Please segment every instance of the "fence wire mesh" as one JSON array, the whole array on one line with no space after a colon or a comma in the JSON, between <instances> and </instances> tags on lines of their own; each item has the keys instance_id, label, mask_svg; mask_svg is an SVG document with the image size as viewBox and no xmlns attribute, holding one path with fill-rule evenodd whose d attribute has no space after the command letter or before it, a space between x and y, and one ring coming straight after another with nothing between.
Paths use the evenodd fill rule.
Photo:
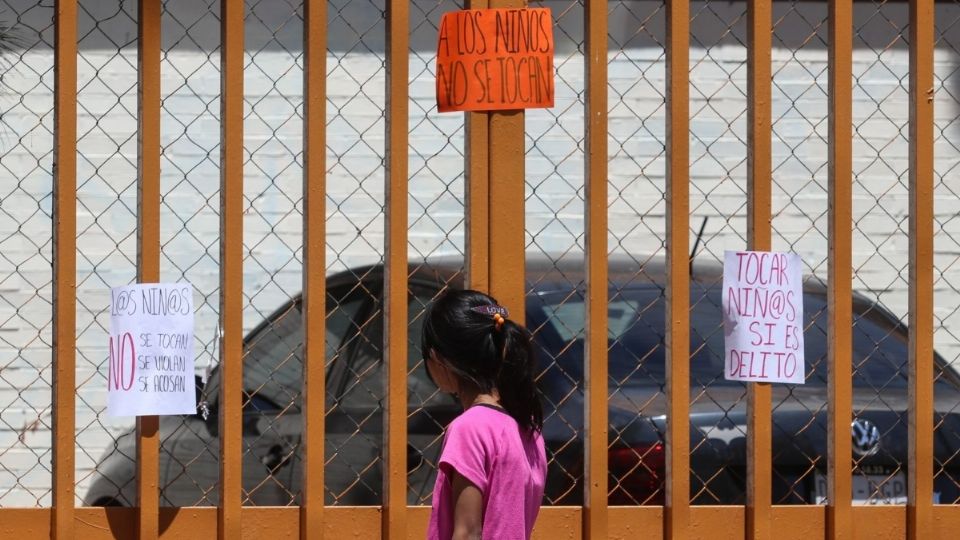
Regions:
<instances>
[{"instance_id":1,"label":"fence wire mesh","mask_svg":"<svg viewBox=\"0 0 960 540\"><path fill-rule=\"evenodd\" d=\"M553 109L533 109L526 112L526 188L526 247L528 255L527 288L527 321L537 339L540 369L536 380L544 395L545 426L548 467L548 476L545 500L547 504L579 504L582 499L584 425L583 418L582 324L558 318L546 321L541 314L551 312L556 314L585 307L580 293L583 287L584 176L583 161L583 81L584 65L583 36L583 3L577 1L531 2L530 7L549 7L552 12L555 43L555 93Z\"/></svg>"},{"instance_id":2,"label":"fence wire mesh","mask_svg":"<svg viewBox=\"0 0 960 540\"><path fill-rule=\"evenodd\" d=\"M137 175L137 77L136 35L137 13L134 5L87 4L78 5L77 154L77 291L76 460L77 504L83 504L81 493L99 479L112 483L120 493L134 489L134 478L109 475L98 467L104 454L127 469L135 467L136 454L131 435L126 435L132 419L109 418L104 411L107 350L105 336L109 328L109 289L113 287L133 283L136 277ZM136 497L128 497L124 504L132 504Z\"/></svg>"},{"instance_id":3,"label":"fence wire mesh","mask_svg":"<svg viewBox=\"0 0 960 540\"><path fill-rule=\"evenodd\" d=\"M608 75L609 197L608 217L610 226L609 242L611 259L620 265L611 264L608 321L610 337L609 362L611 417L608 491L611 505L662 504L664 497L664 445L657 440L647 440L644 445L631 440L631 432L641 429L656 429L650 418L664 414L666 402L665 373L665 298L661 274L654 262L665 257L664 218L666 212L665 189L666 92L664 35L666 10L664 4L621 1L611 4L608 17L610 24ZM644 393L629 390L642 380L648 388ZM615 416L613 410L637 412L632 414Z\"/></svg>"},{"instance_id":4,"label":"fence wire mesh","mask_svg":"<svg viewBox=\"0 0 960 540\"><path fill-rule=\"evenodd\" d=\"M828 122L825 110L828 103L828 68L825 56L828 44L827 4L811 6L798 1L777 5L773 15L772 116L772 173L774 197L773 216L774 248L803 254L804 274L826 276L827 257L821 246L826 245L828 236L827 207ZM773 452L773 504L793 504L817 500L816 486L826 471L827 401L811 399L809 388L824 389L827 385L827 310L823 297L810 294L804 301L804 330L807 370L805 386L790 387L774 396L773 405L775 446ZM807 290L816 288L816 278L807 278Z\"/></svg>"},{"instance_id":5,"label":"fence wire mesh","mask_svg":"<svg viewBox=\"0 0 960 540\"><path fill-rule=\"evenodd\" d=\"M436 0L429 2L410 3L410 64L409 201L410 207L409 256L412 261L424 261L411 264L408 355L408 504L430 506L442 442L443 429L456 413L459 405L451 396L443 394L430 382L421 350L420 335L425 311L431 300L448 287L462 288L465 283L465 123L463 114L438 114L434 97L436 56L435 41L439 31L439 21L443 13L466 8L466 2Z\"/></svg>"},{"instance_id":6,"label":"fence wire mesh","mask_svg":"<svg viewBox=\"0 0 960 540\"><path fill-rule=\"evenodd\" d=\"M694 260L707 265L722 261L723 249L742 249L746 247L746 212L747 120L745 107L729 106L736 103L745 104L747 95L746 32L746 5L721 2L691 2L690 99L690 144L691 214L718 218L708 223ZM694 504L717 504L731 500L742 503L745 494L737 487L745 485L745 420L746 390L744 384L725 381L721 370L714 369L718 361L723 365L723 349L716 342L723 335L719 318L712 314L720 312L719 276L715 273L691 280L690 295L691 306L691 416L703 411L704 420L698 426L698 436L690 440L691 500ZM704 364L711 369L697 369Z\"/></svg>"},{"instance_id":7,"label":"fence wire mesh","mask_svg":"<svg viewBox=\"0 0 960 540\"><path fill-rule=\"evenodd\" d=\"M51 389L52 373L49 362L52 332L51 300L52 286L52 224L50 218L52 203L50 177L52 169L52 112L53 60L49 53L53 39L52 6L5 2L0 4L0 113L0 231L0 362L0 507L49 506L51 499Z\"/></svg>"},{"instance_id":8,"label":"fence wire mesh","mask_svg":"<svg viewBox=\"0 0 960 540\"><path fill-rule=\"evenodd\" d=\"M854 351L858 349L859 330L884 313L878 304L886 304L894 310L894 316L906 322L906 292L908 284L907 253L892 248L907 242L908 128L905 106L908 102L908 67L905 61L909 36L904 17L907 13L906 4L878 3L871 9L854 13L854 47L863 52L854 59L853 73L855 89L853 116L854 143L854 246L866 246L865 250L853 249L854 288L861 290L873 304L854 311ZM886 492L896 492L904 501L906 456L895 451L890 441L906 437L907 417L905 408L906 386L905 369L898 369L903 360L888 356L894 339L892 329L862 336L873 343L866 354L854 355L855 399L853 417L874 421L885 444L871 455L855 454L854 489L866 485L859 496L869 500L884 500Z\"/></svg>"},{"instance_id":9,"label":"fence wire mesh","mask_svg":"<svg viewBox=\"0 0 960 540\"><path fill-rule=\"evenodd\" d=\"M244 189L244 353L243 504L298 505L301 487L302 262L303 6L295 0L249 0L246 13ZM326 504L367 505L382 503L383 399L383 272L385 211L386 9L383 0L334 0L328 4L327 103L327 394ZM660 504L664 501L665 289L665 18L664 2L621 0L608 4L609 194L609 499L612 505ZM908 273L908 11L905 2L855 3L854 83L854 415L878 426L880 448L855 457L857 502L903 504L906 484L906 345ZM14 38L0 82L0 169L8 178L0 184L0 351L0 507L50 505L51 196L53 112L52 7L33 0L3 0L0 19ZM137 144L136 4L83 1L79 11L78 140L77 503L133 505L135 444L130 421L105 416L107 290L135 281ZM711 0L690 3L690 111L691 243L698 246L691 285L691 494L693 504L738 504L745 496L746 387L724 381L718 265L725 250L746 247L747 102L746 3ZM161 279L195 285L197 373L206 376L207 416L164 418L161 427L161 504L170 506L217 505L219 474L218 406L220 74L219 1L163 3ZM583 0L531 2L552 10L556 43L556 106L526 113L526 219L528 324L536 334L549 434L547 504L581 504L583 488L584 222L584 75ZM776 388L773 401L774 504L823 503L826 468L826 302L820 279L827 278L827 3L798 1L774 2L772 68L773 248L801 253L809 278L805 297L807 384ZM464 116L437 114L432 94L438 17L463 3L425 0L410 4L409 225L410 287L408 503L429 504L444 427L458 407L426 379L418 340L424 309L441 290L464 285ZM936 3L936 316L937 378L935 488L938 503L960 504L960 457L955 365L960 361L954 304L960 293L956 219L960 34L960 1Z\"/></svg>"},{"instance_id":10,"label":"fence wire mesh","mask_svg":"<svg viewBox=\"0 0 960 540\"><path fill-rule=\"evenodd\" d=\"M957 247L960 240L960 222L952 205L960 193L960 160L955 158L960 151L960 117L955 112L960 100L960 4L955 0L937 6L936 15L935 97L934 108L935 113L934 140L935 208L934 212L935 252L934 285L936 298L950 297L960 291L960 278L958 264ZM960 367L960 352L957 348L960 315L954 302L936 302L934 316L936 349L954 369L938 365L934 371L936 379L946 385L957 384L958 378L956 368ZM960 504L960 449L955 448L934 455L934 473L935 491L941 504ZM938 399L934 419L935 437L955 441L960 435L960 426L951 418L960 411L960 402Z\"/></svg>"},{"instance_id":11,"label":"fence wire mesh","mask_svg":"<svg viewBox=\"0 0 960 540\"><path fill-rule=\"evenodd\" d=\"M214 0L189 5L182 2L164 2L161 22L164 32L161 68L162 85L161 128L161 279L191 282L194 287L195 319L198 330L195 334L196 368L206 376L218 360L219 284L217 278L220 260L217 228L219 224L219 144L220 98L218 89L220 69L219 34L219 4ZM209 431L193 422L183 421L161 432L162 491L160 499L162 505L213 504L217 499L216 485L219 479L218 446L211 444L189 444L195 440L210 440ZM177 497L172 494L181 491L193 492L191 497ZM93 498L87 495L87 503L94 503Z\"/></svg>"}]
</instances>

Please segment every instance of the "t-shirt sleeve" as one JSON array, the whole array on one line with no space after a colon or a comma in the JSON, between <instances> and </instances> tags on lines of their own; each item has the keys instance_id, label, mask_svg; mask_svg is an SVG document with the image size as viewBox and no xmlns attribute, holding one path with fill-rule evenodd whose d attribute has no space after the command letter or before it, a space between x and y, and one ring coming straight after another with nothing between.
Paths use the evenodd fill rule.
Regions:
<instances>
[{"instance_id":1,"label":"t-shirt sleeve","mask_svg":"<svg viewBox=\"0 0 960 540\"><path fill-rule=\"evenodd\" d=\"M487 490L489 474L489 460L487 454L487 448L483 443L483 438L477 427L469 422L455 422L448 426L439 465L451 479L453 470L463 476L483 493Z\"/></svg>"}]
</instances>

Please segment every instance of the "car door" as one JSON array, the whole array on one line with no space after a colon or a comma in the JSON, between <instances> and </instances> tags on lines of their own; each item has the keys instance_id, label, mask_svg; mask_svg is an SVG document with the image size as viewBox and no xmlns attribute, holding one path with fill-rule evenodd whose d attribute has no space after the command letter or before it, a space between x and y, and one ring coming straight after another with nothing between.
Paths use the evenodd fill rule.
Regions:
<instances>
[{"instance_id":1,"label":"car door","mask_svg":"<svg viewBox=\"0 0 960 540\"><path fill-rule=\"evenodd\" d=\"M291 481L289 459L295 452L299 435L296 430L299 405L299 391L302 333L299 303L291 300L275 312L249 334L244 344L243 358L241 471L243 492L240 497L244 505L267 505L290 504ZM180 505L218 504L219 499L220 441L219 426L221 373L218 367L211 374L203 392L204 397L209 404L209 416L205 419L190 417L164 445L170 452L169 466L165 472L164 502Z\"/></svg>"},{"instance_id":2,"label":"car door","mask_svg":"<svg viewBox=\"0 0 960 540\"><path fill-rule=\"evenodd\" d=\"M301 390L303 375L303 330L300 303L295 301L273 314L259 330L251 334L245 343L243 368L243 475L244 503L252 505L287 505L293 502L297 491L293 483L291 462L299 444L301 425Z\"/></svg>"},{"instance_id":3,"label":"car door","mask_svg":"<svg viewBox=\"0 0 960 540\"><path fill-rule=\"evenodd\" d=\"M245 505L288 505L293 501L295 490L292 480L290 464L299 444L300 406L300 391L302 376L302 319L298 300L292 300L276 311L250 333L245 341L243 350L241 471L242 487L241 501ZM211 375L203 394L210 403L210 415L204 423L206 428L192 436L180 437L174 449L175 460L189 465L172 480L174 484L189 484L199 478L205 479L201 487L206 500L216 504L218 498L215 487L211 490L205 486L207 479L219 479L219 415L223 412L218 398L221 375L219 367Z\"/></svg>"},{"instance_id":4,"label":"car door","mask_svg":"<svg viewBox=\"0 0 960 540\"><path fill-rule=\"evenodd\" d=\"M329 288L326 299L325 342L325 441L325 456L324 479L327 504L368 504L369 497L364 496L362 476L375 446L368 442L364 433L372 426L361 418L357 421L340 406L340 382L344 380L350 357L354 356L363 337L362 329L368 325L373 303L372 292L356 282ZM296 433L295 450L289 463L289 483L293 495L292 504L300 504L303 480L303 423L299 396L303 378L302 365L298 378L291 386L298 396L293 400L297 411L288 419L290 432ZM302 348L302 327L297 345ZM364 408L363 403L354 403L357 407ZM359 483L361 487L353 489Z\"/></svg>"},{"instance_id":5,"label":"car door","mask_svg":"<svg viewBox=\"0 0 960 540\"><path fill-rule=\"evenodd\" d=\"M242 470L243 502L249 505L289 505L299 501L302 468L298 466L302 428L303 334L301 304L296 298L278 309L248 335L244 345ZM219 443L218 428L220 371L216 369L210 377L203 394L210 403L210 416L204 423L184 431L171 446L172 461L179 466L170 471L166 491L191 504L216 504L219 475ZM326 353L328 382L330 365L335 365L345 337L355 333L357 313L369 302L369 296L348 287L338 287L327 292Z\"/></svg>"},{"instance_id":6,"label":"car door","mask_svg":"<svg viewBox=\"0 0 960 540\"><path fill-rule=\"evenodd\" d=\"M383 359L384 325L381 295L375 294L370 305L362 309L353 323L355 332L348 332L340 346L338 358L331 367L327 385L328 405L326 419L326 462L325 473L326 503L330 505L374 505L382 503L383 406L385 397ZM440 394L426 375L419 350L421 322L424 308L436 294L436 287L411 283L408 310L408 419L407 469L409 474L408 503L421 505L432 491L436 462L445 425L459 412L459 406L450 395ZM299 470L302 464L298 461L294 467Z\"/></svg>"}]
</instances>

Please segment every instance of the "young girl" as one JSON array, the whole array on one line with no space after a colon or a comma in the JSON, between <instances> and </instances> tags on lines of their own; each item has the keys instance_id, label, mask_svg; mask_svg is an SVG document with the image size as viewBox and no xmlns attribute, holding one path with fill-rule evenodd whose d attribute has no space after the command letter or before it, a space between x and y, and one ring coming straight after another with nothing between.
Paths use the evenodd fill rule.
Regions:
<instances>
[{"instance_id":1,"label":"young girl","mask_svg":"<svg viewBox=\"0 0 960 540\"><path fill-rule=\"evenodd\" d=\"M450 291L436 300L427 313L423 324L422 349L428 374L441 391L454 394L466 410L446 428L434 491L428 540L472 539L511 540L529 539L542 500L547 466L542 436L543 412L534 379L535 367L531 335L525 328L509 319L507 311L492 298L479 291Z\"/></svg>"}]
</instances>

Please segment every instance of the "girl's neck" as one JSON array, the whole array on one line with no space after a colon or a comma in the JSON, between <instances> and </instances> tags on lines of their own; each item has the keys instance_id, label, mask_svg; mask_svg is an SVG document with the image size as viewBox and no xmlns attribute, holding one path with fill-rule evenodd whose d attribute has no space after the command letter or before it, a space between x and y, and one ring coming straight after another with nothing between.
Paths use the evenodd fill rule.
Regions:
<instances>
[{"instance_id":1,"label":"girl's neck","mask_svg":"<svg viewBox=\"0 0 960 540\"><path fill-rule=\"evenodd\" d=\"M463 407L465 409L478 404L486 404L500 406L500 399L499 392L494 388L490 393L481 393L474 390L467 390L459 392L458 396Z\"/></svg>"}]
</instances>

